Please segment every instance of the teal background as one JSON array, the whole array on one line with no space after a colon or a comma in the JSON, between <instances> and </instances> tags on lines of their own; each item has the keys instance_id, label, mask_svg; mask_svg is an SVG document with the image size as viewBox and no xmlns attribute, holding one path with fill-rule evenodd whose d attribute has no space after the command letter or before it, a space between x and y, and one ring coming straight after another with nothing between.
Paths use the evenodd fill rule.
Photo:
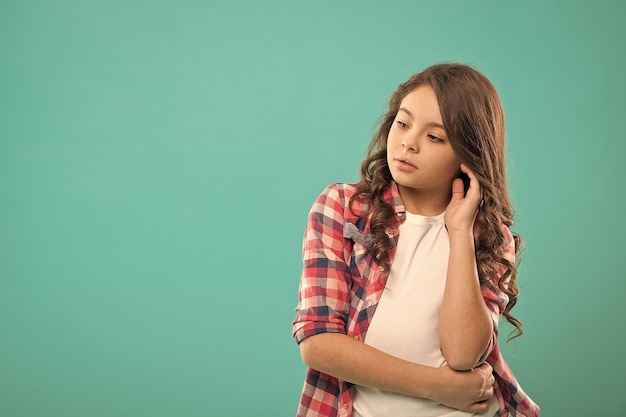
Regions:
<instances>
[{"instance_id":1,"label":"teal background","mask_svg":"<svg viewBox=\"0 0 626 417\"><path fill-rule=\"evenodd\" d=\"M514 313L525 323L525 335L502 347L524 388L542 407L544 416L622 415L626 409L622 378L625 373L623 237L626 231L623 176L626 52L625 5L617 1L432 1L209 2L197 1L0 1L0 415L4 417L293 416L305 371L290 333L300 270L300 244L308 210L317 194L330 182L355 181L376 121L392 91L410 75L435 62L453 60L474 65L491 79L501 94L507 112L509 180L517 214L515 230L527 239L519 279L522 295Z\"/></svg>"}]
</instances>

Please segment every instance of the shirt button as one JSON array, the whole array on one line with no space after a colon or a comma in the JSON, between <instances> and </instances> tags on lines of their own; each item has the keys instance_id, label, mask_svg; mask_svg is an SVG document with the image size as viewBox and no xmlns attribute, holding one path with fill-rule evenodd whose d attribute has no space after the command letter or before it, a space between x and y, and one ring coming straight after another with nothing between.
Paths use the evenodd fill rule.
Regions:
<instances>
[{"instance_id":1,"label":"shirt button","mask_svg":"<svg viewBox=\"0 0 626 417\"><path fill-rule=\"evenodd\" d=\"M384 271L384 267L383 266L379 266L379 271L382 271L380 272Z\"/></svg>"},{"instance_id":2,"label":"shirt button","mask_svg":"<svg viewBox=\"0 0 626 417\"><path fill-rule=\"evenodd\" d=\"M366 306L369 307L373 304L371 300L369 300L366 302Z\"/></svg>"},{"instance_id":3,"label":"shirt button","mask_svg":"<svg viewBox=\"0 0 626 417\"><path fill-rule=\"evenodd\" d=\"M342 406L343 409L346 410L348 409L348 404L346 403L345 402Z\"/></svg>"},{"instance_id":4,"label":"shirt button","mask_svg":"<svg viewBox=\"0 0 626 417\"><path fill-rule=\"evenodd\" d=\"M356 334L353 338L356 340L359 340L359 336L357 335Z\"/></svg>"}]
</instances>

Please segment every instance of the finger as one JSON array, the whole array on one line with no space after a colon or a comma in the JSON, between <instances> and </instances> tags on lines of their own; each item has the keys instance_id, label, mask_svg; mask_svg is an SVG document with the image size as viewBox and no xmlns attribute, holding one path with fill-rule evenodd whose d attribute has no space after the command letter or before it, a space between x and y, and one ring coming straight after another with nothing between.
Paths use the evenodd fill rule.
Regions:
<instances>
[{"instance_id":1,"label":"finger","mask_svg":"<svg viewBox=\"0 0 626 417\"><path fill-rule=\"evenodd\" d=\"M464 186L463 181L461 178L455 178L452 184L452 200L462 200L465 196Z\"/></svg>"},{"instance_id":2,"label":"finger","mask_svg":"<svg viewBox=\"0 0 626 417\"><path fill-rule=\"evenodd\" d=\"M477 398L478 401L483 401L489 399L493 394L494 390L493 386L489 386L482 389Z\"/></svg>"},{"instance_id":3,"label":"finger","mask_svg":"<svg viewBox=\"0 0 626 417\"><path fill-rule=\"evenodd\" d=\"M491 365L487 362L485 362L481 364L481 365L474 369L479 371L488 375L492 375L493 369Z\"/></svg>"},{"instance_id":4,"label":"finger","mask_svg":"<svg viewBox=\"0 0 626 417\"><path fill-rule=\"evenodd\" d=\"M479 372L482 378L482 385L479 394L479 399L489 398L493 392L493 388L495 383L495 378L492 372L492 368L489 364L485 363L480 366L481 367L476 368Z\"/></svg>"},{"instance_id":5,"label":"finger","mask_svg":"<svg viewBox=\"0 0 626 417\"><path fill-rule=\"evenodd\" d=\"M479 401L472 404L471 409L472 412L481 412L486 411L487 407L488 409L489 401L487 400L482 400L484 401Z\"/></svg>"},{"instance_id":6,"label":"finger","mask_svg":"<svg viewBox=\"0 0 626 417\"><path fill-rule=\"evenodd\" d=\"M473 171L468 168L466 164L461 164L460 167L462 172L466 174L470 180L470 184L467 192L468 196L477 197L482 199L480 183L479 182Z\"/></svg>"},{"instance_id":7,"label":"finger","mask_svg":"<svg viewBox=\"0 0 626 417\"><path fill-rule=\"evenodd\" d=\"M483 385L481 390L481 394L486 391L490 389L493 389L493 387L495 383L495 378L493 374L489 374L487 375L486 375L483 381Z\"/></svg>"},{"instance_id":8,"label":"finger","mask_svg":"<svg viewBox=\"0 0 626 417\"><path fill-rule=\"evenodd\" d=\"M478 397L477 396L477 401L473 404L479 411L483 411L488 407L489 401L492 397L494 395L494 391L493 387L490 387L483 392L482 391Z\"/></svg>"}]
</instances>

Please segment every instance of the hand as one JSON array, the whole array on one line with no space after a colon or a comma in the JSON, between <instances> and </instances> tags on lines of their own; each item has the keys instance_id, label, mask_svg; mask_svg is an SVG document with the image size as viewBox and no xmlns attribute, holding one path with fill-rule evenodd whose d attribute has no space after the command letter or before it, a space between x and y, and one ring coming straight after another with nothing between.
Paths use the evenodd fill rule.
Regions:
<instances>
[{"instance_id":1,"label":"hand","mask_svg":"<svg viewBox=\"0 0 626 417\"><path fill-rule=\"evenodd\" d=\"M446 209L445 216L445 222L448 232L465 231L472 231L474 222L482 199L482 194L480 184L472 171L465 165L461 163L460 170L470 178L470 184L466 194L464 187L463 181L460 177L453 180L452 187L452 198Z\"/></svg>"},{"instance_id":2,"label":"hand","mask_svg":"<svg viewBox=\"0 0 626 417\"><path fill-rule=\"evenodd\" d=\"M492 373L492 367L486 362L478 367L468 371L456 371L446 366L439 368L441 377L439 381L441 384L438 394L432 399L447 406L464 411L471 412L481 412L486 410L488 406L489 400L493 394L495 379Z\"/></svg>"}]
</instances>

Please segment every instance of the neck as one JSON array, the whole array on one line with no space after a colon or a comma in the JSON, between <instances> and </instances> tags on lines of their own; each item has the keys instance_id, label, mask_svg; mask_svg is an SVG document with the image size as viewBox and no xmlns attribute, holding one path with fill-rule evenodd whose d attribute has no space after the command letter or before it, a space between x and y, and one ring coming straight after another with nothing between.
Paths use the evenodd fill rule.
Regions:
<instances>
[{"instance_id":1,"label":"neck","mask_svg":"<svg viewBox=\"0 0 626 417\"><path fill-rule=\"evenodd\" d=\"M451 191L447 191L443 192L439 190L418 190L405 187L398 185L398 190L399 192L406 210L411 213L431 217L442 213L447 207L451 198Z\"/></svg>"}]
</instances>

